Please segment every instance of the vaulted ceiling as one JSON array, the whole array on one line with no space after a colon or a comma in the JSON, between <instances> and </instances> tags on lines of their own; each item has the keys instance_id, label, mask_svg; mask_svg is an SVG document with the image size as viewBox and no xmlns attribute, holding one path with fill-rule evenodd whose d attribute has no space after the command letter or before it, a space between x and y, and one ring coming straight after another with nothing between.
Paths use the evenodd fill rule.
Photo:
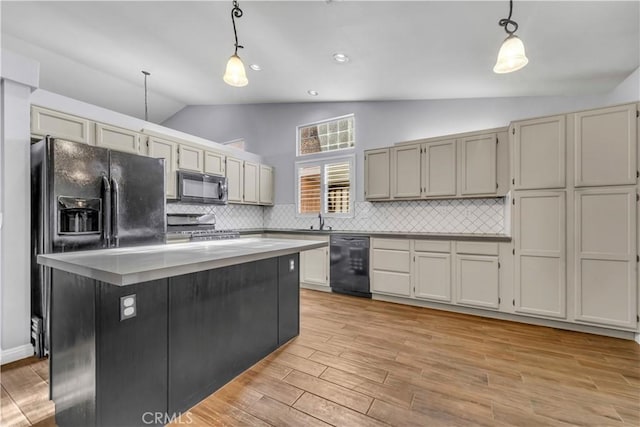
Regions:
<instances>
[{"instance_id":1,"label":"vaulted ceiling","mask_svg":"<svg viewBox=\"0 0 640 427\"><path fill-rule=\"evenodd\" d=\"M237 21L239 42L246 47L238 52L246 64L260 64L262 71L247 70L250 84L242 89L228 86L221 80L225 65L234 48L230 1L52 2L1 2L2 47L41 62L41 88L138 117L144 115L142 70L149 70L149 108L151 120L160 122L186 105L459 98L589 94L611 90L640 65L640 3L636 1L515 1L513 18L521 25L517 33L524 42L530 62L525 69L501 76L492 72L499 46L507 34L496 22L508 14L508 1L239 1L245 15ZM351 61L338 65L331 56L337 52L345 52ZM318 97L309 97L307 90L319 91Z\"/></svg>"}]
</instances>

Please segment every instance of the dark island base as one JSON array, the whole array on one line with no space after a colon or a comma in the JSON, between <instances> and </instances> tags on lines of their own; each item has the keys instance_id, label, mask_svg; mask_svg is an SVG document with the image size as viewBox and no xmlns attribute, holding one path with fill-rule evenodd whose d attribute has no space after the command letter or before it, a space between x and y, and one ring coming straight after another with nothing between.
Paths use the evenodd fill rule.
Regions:
<instances>
[{"instance_id":1,"label":"dark island base","mask_svg":"<svg viewBox=\"0 0 640 427\"><path fill-rule=\"evenodd\" d=\"M50 381L52 398L56 405L56 423L60 426L136 426L161 425L171 421L299 333L299 292L298 253L244 264L121 287L56 270L52 274ZM136 317L120 321L120 297L136 294Z\"/></svg>"}]
</instances>

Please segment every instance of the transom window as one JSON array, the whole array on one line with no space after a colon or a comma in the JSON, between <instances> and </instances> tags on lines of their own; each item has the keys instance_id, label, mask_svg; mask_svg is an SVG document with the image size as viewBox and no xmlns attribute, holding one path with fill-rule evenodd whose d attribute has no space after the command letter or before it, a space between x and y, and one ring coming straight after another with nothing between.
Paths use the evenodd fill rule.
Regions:
<instances>
[{"instance_id":1,"label":"transom window","mask_svg":"<svg viewBox=\"0 0 640 427\"><path fill-rule=\"evenodd\" d=\"M354 148L355 144L355 118L353 114L348 115L297 127L297 155L300 156L346 149Z\"/></svg>"}]
</instances>

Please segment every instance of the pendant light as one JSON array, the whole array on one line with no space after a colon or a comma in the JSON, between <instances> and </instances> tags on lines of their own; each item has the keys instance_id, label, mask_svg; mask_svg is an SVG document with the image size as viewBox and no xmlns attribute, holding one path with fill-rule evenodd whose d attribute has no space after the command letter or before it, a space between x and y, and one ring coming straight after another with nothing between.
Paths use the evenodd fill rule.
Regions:
<instances>
[{"instance_id":1,"label":"pendant light","mask_svg":"<svg viewBox=\"0 0 640 427\"><path fill-rule=\"evenodd\" d=\"M144 113L145 121L148 121L148 98L147 81L147 77L150 76L150 73L146 71L143 70L141 71L144 76Z\"/></svg>"},{"instance_id":2,"label":"pendant light","mask_svg":"<svg viewBox=\"0 0 640 427\"><path fill-rule=\"evenodd\" d=\"M499 51L497 61L493 69L494 72L500 74L509 73L520 69L527 65L528 59L525 54L524 46L521 40L514 34L518 28L518 24L512 20L513 0L510 0L510 9L508 18L499 20L499 25L503 27L508 35L504 41ZM508 28L511 24L512 29Z\"/></svg>"},{"instance_id":3,"label":"pendant light","mask_svg":"<svg viewBox=\"0 0 640 427\"><path fill-rule=\"evenodd\" d=\"M244 12L238 7L238 2L235 0L233 2L233 7L231 14L235 39L235 52L228 60L225 73L222 79L228 84L235 87L242 87L248 84L245 68L243 62L237 54L238 48L242 48L244 47L238 44L238 40L235 22L235 18L241 18Z\"/></svg>"}]
</instances>

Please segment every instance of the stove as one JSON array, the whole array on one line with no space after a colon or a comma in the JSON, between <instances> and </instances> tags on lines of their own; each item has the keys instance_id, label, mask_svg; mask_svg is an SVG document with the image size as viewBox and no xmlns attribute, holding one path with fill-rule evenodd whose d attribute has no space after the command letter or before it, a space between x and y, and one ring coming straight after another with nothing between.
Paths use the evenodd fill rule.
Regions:
<instances>
[{"instance_id":1,"label":"stove","mask_svg":"<svg viewBox=\"0 0 640 427\"><path fill-rule=\"evenodd\" d=\"M216 222L214 214L208 214L204 215L196 214L167 214L167 241L179 242L190 241L222 240L239 238L241 234L237 231L231 230L220 230L216 229Z\"/></svg>"}]
</instances>

